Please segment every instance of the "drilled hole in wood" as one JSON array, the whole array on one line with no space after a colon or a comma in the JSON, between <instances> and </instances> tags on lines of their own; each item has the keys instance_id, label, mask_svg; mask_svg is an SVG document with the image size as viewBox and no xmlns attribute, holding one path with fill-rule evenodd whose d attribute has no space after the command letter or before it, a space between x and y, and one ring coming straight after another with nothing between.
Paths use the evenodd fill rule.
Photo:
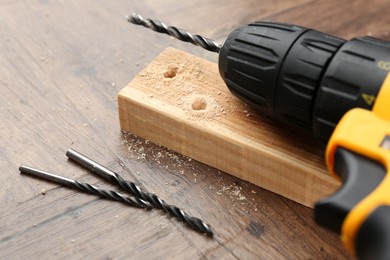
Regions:
<instances>
[{"instance_id":1,"label":"drilled hole in wood","mask_svg":"<svg viewBox=\"0 0 390 260\"><path fill-rule=\"evenodd\" d=\"M178 67L177 65L169 65L168 68L168 70L164 72L164 77L167 78L171 78L175 77L177 73Z\"/></svg>"},{"instance_id":2,"label":"drilled hole in wood","mask_svg":"<svg viewBox=\"0 0 390 260\"><path fill-rule=\"evenodd\" d=\"M207 102L203 99L199 98L195 100L194 101L192 104L192 109L195 110L205 110L207 106Z\"/></svg>"}]
</instances>

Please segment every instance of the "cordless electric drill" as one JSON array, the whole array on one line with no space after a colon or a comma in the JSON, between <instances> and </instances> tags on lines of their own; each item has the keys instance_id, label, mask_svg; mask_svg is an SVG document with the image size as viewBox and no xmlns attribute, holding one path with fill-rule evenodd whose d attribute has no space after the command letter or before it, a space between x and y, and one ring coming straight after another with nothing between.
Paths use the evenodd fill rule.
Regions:
<instances>
[{"instance_id":1,"label":"cordless electric drill","mask_svg":"<svg viewBox=\"0 0 390 260\"><path fill-rule=\"evenodd\" d=\"M257 22L237 29L230 34L220 50L219 61L220 74L232 93L242 100L266 114L283 122L311 129L320 141L327 142L326 157L327 166L331 173L343 182L341 189L334 195L317 203L315 207L315 219L317 223L341 234L345 247L363 259L390 259L390 177L387 173L390 167L390 42L368 37L360 37L347 41L313 30L293 25L265 22Z\"/></svg>"},{"instance_id":2,"label":"cordless electric drill","mask_svg":"<svg viewBox=\"0 0 390 260\"><path fill-rule=\"evenodd\" d=\"M329 170L334 176L342 181L344 186L334 195L315 204L315 219L317 223L339 233L347 249L362 259L390 259L390 178L388 173L390 166L390 42L368 37L359 37L348 41L328 35L318 31L294 25L269 22L256 22L237 29L230 34L222 46L211 40L198 35L193 35L179 28L168 26L156 20L145 19L134 13L128 21L197 45L211 51L219 52L219 68L220 74L231 92L242 100L265 114L282 122L305 128L310 129L321 142L327 143L326 162Z\"/></svg>"}]
</instances>

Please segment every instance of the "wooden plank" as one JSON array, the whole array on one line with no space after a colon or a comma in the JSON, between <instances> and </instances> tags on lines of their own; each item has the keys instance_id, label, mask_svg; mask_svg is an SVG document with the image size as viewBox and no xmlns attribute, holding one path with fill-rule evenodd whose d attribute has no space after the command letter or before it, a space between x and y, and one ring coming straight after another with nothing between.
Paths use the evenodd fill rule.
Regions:
<instances>
[{"instance_id":1,"label":"wooden plank","mask_svg":"<svg viewBox=\"0 0 390 260\"><path fill-rule=\"evenodd\" d=\"M253 111L229 92L219 75L217 65L169 47L159 56L119 93L118 98L120 125L122 130L130 132L191 157L197 160L305 205L312 206L319 199L334 191L338 184L328 175L323 162L323 146L315 142L308 132L279 125Z\"/></svg>"}]
</instances>

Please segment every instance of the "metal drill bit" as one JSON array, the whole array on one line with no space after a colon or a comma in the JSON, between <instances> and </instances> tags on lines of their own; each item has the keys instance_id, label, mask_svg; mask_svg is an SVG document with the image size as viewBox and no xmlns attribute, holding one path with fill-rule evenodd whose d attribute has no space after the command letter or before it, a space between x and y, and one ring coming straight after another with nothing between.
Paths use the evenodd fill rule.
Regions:
<instances>
[{"instance_id":1,"label":"metal drill bit","mask_svg":"<svg viewBox=\"0 0 390 260\"><path fill-rule=\"evenodd\" d=\"M182 41L189 42L193 44L201 47L209 51L220 53L219 52L221 48L221 45L210 39L203 37L199 35L194 35L182 29L175 27L171 26L167 26L167 25L157 20L148 19L144 19L141 15L134 13L130 16L126 17L128 22L146 27L160 33L164 33L174 37Z\"/></svg>"},{"instance_id":2,"label":"metal drill bit","mask_svg":"<svg viewBox=\"0 0 390 260\"><path fill-rule=\"evenodd\" d=\"M117 192L110 190L106 190L98 188L92 185L68 178L51 173L33 168L22 164L19 168L20 172L51 181L60 184L65 185L72 188L80 190L84 192L100 196L105 198L122 202L134 207L142 208L151 209L150 203L141 199L134 197L129 197Z\"/></svg>"},{"instance_id":3,"label":"metal drill bit","mask_svg":"<svg viewBox=\"0 0 390 260\"><path fill-rule=\"evenodd\" d=\"M138 186L135 183L124 180L120 175L108 169L74 150L69 149L66 154L68 158L81 165L102 177L111 181L130 193L135 196L149 202L152 206L152 207L164 210L165 212L187 224L193 229L198 232L205 234L209 236L213 236L212 230L210 226L199 219L195 217L191 217L176 206L167 204L167 203L156 195L151 193L145 192Z\"/></svg>"}]
</instances>

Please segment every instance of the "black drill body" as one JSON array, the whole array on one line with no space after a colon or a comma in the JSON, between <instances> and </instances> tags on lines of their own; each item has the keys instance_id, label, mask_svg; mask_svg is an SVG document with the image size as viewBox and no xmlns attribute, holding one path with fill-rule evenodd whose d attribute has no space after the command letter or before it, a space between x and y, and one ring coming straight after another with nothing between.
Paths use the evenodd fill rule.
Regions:
<instances>
[{"instance_id":1,"label":"black drill body","mask_svg":"<svg viewBox=\"0 0 390 260\"><path fill-rule=\"evenodd\" d=\"M310 129L321 142L326 143L338 122L345 113L352 108L359 107L371 110L384 79L388 72L380 66L385 61L390 61L390 43L370 37L359 37L348 41L328 35L318 31L294 25L266 22L257 22L241 27L230 34L220 50L219 59L219 68L220 74L231 92L245 102L279 121Z\"/></svg>"}]
</instances>

